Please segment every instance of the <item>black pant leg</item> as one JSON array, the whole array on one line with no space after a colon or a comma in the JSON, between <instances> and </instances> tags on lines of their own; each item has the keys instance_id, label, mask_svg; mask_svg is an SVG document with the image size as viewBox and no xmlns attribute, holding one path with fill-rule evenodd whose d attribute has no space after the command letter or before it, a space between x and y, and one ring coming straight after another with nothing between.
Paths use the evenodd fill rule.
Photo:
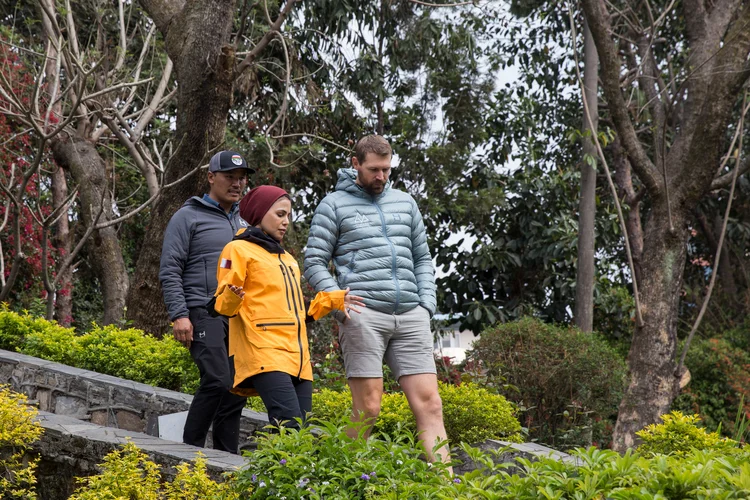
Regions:
<instances>
[{"instance_id":1,"label":"black pant leg","mask_svg":"<svg viewBox=\"0 0 750 500\"><path fill-rule=\"evenodd\" d=\"M273 425L281 425L292 428L299 428L298 422L294 419L302 418L306 415L300 407L300 403L294 381L299 380L284 372L270 372L256 375L251 378L253 386L262 398L268 414L269 422ZM310 401L311 399L312 386L310 382Z\"/></svg>"},{"instance_id":2,"label":"black pant leg","mask_svg":"<svg viewBox=\"0 0 750 500\"><path fill-rule=\"evenodd\" d=\"M210 426L214 422L214 448L237 453L239 432L239 415L243 407L237 404L237 400L228 392L232 384L232 377L226 344L228 325L226 319L221 317L213 318L208 314L205 308L192 308L190 312L190 319L193 326L193 339L190 351L200 373L200 383L189 410L183 434L183 443L203 447ZM215 418L221 411L222 416L218 430L215 424ZM232 412L221 404L226 400L225 404L231 407ZM227 414L231 414L233 418L227 418Z\"/></svg>"},{"instance_id":3,"label":"black pant leg","mask_svg":"<svg viewBox=\"0 0 750 500\"><path fill-rule=\"evenodd\" d=\"M312 381L299 379L293 379L303 420L305 420L312 410L312 398L313 386Z\"/></svg>"},{"instance_id":4,"label":"black pant leg","mask_svg":"<svg viewBox=\"0 0 750 500\"><path fill-rule=\"evenodd\" d=\"M212 436L214 449L224 450L235 454L239 454L239 433L242 409L246 406L247 398L227 391L223 396L220 404L213 419L213 431ZM232 387L234 376L234 367L233 356L227 358L230 374L229 378L230 382L229 387ZM228 352L228 330L225 335L224 342L226 352Z\"/></svg>"}]
</instances>

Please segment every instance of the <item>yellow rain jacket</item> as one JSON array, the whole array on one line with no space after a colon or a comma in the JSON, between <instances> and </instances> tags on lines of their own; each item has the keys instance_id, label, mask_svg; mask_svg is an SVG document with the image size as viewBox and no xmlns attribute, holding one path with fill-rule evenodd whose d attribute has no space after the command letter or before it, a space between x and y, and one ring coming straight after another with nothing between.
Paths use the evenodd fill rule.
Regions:
<instances>
[{"instance_id":1,"label":"yellow rain jacket","mask_svg":"<svg viewBox=\"0 0 750 500\"><path fill-rule=\"evenodd\" d=\"M214 308L218 313L229 317L229 355L234 357L235 374L232 392L244 396L258 395L248 380L255 374L279 371L307 380L313 380L306 327L306 319L319 319L334 309L344 310L344 290L318 293L307 310L301 289L299 264L278 243L256 227L239 229L232 241L225 246L220 256L217 271L218 284ZM230 290L229 284L242 287L245 292L243 299Z\"/></svg>"}]
</instances>

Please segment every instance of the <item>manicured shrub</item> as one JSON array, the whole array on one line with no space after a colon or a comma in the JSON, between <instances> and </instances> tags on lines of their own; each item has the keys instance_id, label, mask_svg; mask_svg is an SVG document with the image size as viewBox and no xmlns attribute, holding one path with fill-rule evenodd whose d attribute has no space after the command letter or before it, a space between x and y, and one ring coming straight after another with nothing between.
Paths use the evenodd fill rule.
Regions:
<instances>
[{"instance_id":1,"label":"manicured shrub","mask_svg":"<svg viewBox=\"0 0 750 500\"><path fill-rule=\"evenodd\" d=\"M650 425L636 433L643 441L639 448L639 452L646 455L663 454L671 454L684 455L694 449L699 450L713 449L725 451L739 447L737 442L727 438L722 438L717 432L707 432L704 428L696 426L701 420L698 415L684 415L678 411L674 411L661 416L663 423Z\"/></svg>"},{"instance_id":2,"label":"manicured shrub","mask_svg":"<svg viewBox=\"0 0 750 500\"><path fill-rule=\"evenodd\" d=\"M228 500L237 498L225 483L216 483L206 475L206 461L199 452L194 465L185 461L176 467L177 473L173 482L162 485L159 466L153 462L132 442L128 442L123 447L108 454L100 465L101 473L97 475L78 479L80 487L69 499L74 500L130 499L145 500L188 500L219 499Z\"/></svg>"},{"instance_id":3,"label":"manicured shrub","mask_svg":"<svg viewBox=\"0 0 750 500\"><path fill-rule=\"evenodd\" d=\"M609 442L607 427L609 421L616 413L624 389L626 369L624 361L605 341L595 334L584 333L574 328L551 325L532 318L525 318L518 321L499 325L484 331L468 354L469 360L480 364L491 386L526 410L521 421L528 427L530 437L558 448L567 448L580 444L596 443L600 446L607 446Z\"/></svg>"},{"instance_id":4,"label":"manicured shrub","mask_svg":"<svg viewBox=\"0 0 750 500\"><path fill-rule=\"evenodd\" d=\"M199 378L198 371L187 350L170 336L158 339L137 329L120 329L112 325L103 327L96 325L87 333L78 336L73 328L65 328L46 320L10 311L4 305L0 311L0 348L19 351L25 354L76 367L86 369L164 388L191 393L195 391Z\"/></svg>"},{"instance_id":5,"label":"manicured shrub","mask_svg":"<svg viewBox=\"0 0 750 500\"><path fill-rule=\"evenodd\" d=\"M0 304L0 349L15 351L23 344L26 337L33 333L43 333L47 332L57 334L61 336L66 335L71 337L75 334L73 328L66 328L42 318L33 316L28 313L17 313L9 310L7 304Z\"/></svg>"},{"instance_id":6,"label":"manicured shrub","mask_svg":"<svg viewBox=\"0 0 750 500\"><path fill-rule=\"evenodd\" d=\"M515 416L516 410L504 397L492 393L471 383L456 386L439 383L439 390L443 403L443 412L448 438L452 446L462 442L474 443L493 438L514 441L521 441L521 427ZM373 432L391 436L397 435L401 427L415 433L416 425L404 393L385 393L382 400L381 412L376 422ZM337 392L325 389L313 395L313 415L317 418L329 421L336 421L351 415L351 397L348 391Z\"/></svg>"},{"instance_id":7,"label":"manicured shrub","mask_svg":"<svg viewBox=\"0 0 750 500\"><path fill-rule=\"evenodd\" d=\"M78 336L71 336L57 330L30 333L20 349L23 353L73 366L174 390L184 390L193 381L198 379L197 369L191 359L187 350L171 337L165 337L160 340L139 330L133 329L121 330L111 325L103 327L96 326L88 333Z\"/></svg>"},{"instance_id":8,"label":"manicured shrub","mask_svg":"<svg viewBox=\"0 0 750 500\"><path fill-rule=\"evenodd\" d=\"M26 454L31 443L38 440L43 431L42 427L35 419L37 415L37 409L26 405L27 399L25 395L12 392L7 386L3 385L0 388L0 498L7 499L36 499L35 489L36 480L34 475L39 459L28 458Z\"/></svg>"}]
</instances>

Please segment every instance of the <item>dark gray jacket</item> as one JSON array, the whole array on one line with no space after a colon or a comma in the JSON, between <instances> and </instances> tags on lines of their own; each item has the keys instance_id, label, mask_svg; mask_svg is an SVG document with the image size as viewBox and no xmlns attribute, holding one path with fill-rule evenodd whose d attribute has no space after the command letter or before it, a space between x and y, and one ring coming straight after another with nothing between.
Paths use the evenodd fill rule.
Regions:
<instances>
[{"instance_id":1,"label":"dark gray jacket","mask_svg":"<svg viewBox=\"0 0 750 500\"><path fill-rule=\"evenodd\" d=\"M217 285L216 275L218 258L225 245L230 242L238 229L247 226L247 222L240 218L236 205L229 214L218 207L196 196L189 199L171 218L165 233L161 257L159 278L171 322L182 317L188 317L189 308L203 306L211 299L215 292Z\"/></svg>"}]
</instances>

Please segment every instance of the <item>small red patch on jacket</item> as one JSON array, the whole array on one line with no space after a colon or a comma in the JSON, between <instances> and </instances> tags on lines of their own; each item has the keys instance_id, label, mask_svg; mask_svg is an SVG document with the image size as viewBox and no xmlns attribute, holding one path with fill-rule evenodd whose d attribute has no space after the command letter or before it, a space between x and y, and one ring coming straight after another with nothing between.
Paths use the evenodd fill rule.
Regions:
<instances>
[{"instance_id":1,"label":"small red patch on jacket","mask_svg":"<svg viewBox=\"0 0 750 500\"><path fill-rule=\"evenodd\" d=\"M231 269L231 260L229 259L221 259L220 266L220 268L229 269Z\"/></svg>"}]
</instances>

